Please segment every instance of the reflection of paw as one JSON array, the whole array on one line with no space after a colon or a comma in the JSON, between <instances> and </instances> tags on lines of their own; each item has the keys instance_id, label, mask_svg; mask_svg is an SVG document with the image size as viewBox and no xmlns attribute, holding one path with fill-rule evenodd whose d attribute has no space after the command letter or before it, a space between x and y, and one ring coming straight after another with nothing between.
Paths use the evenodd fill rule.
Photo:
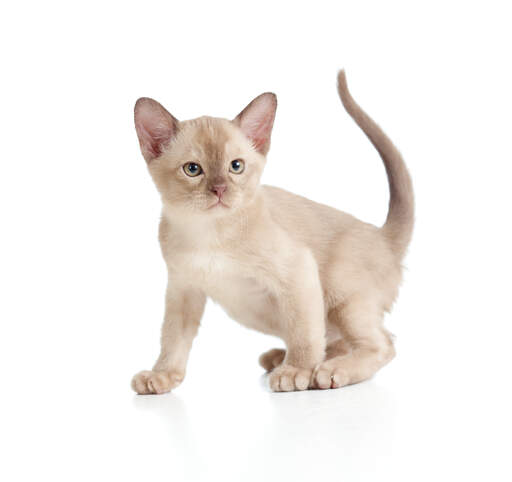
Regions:
<instances>
[{"instance_id":1,"label":"reflection of paw","mask_svg":"<svg viewBox=\"0 0 512 482\"><path fill-rule=\"evenodd\" d=\"M350 380L348 373L342 362L336 359L332 359L323 362L317 367L313 376L313 380L312 387L322 389L339 388L349 384Z\"/></svg>"},{"instance_id":2,"label":"reflection of paw","mask_svg":"<svg viewBox=\"0 0 512 482\"><path fill-rule=\"evenodd\" d=\"M272 370L278 366L283 362L286 352L284 349L273 349L264 353L260 356L259 361L260 365L268 372L272 371Z\"/></svg>"},{"instance_id":3,"label":"reflection of paw","mask_svg":"<svg viewBox=\"0 0 512 482\"><path fill-rule=\"evenodd\" d=\"M285 391L306 390L309 386L312 370L308 369L298 368L288 365L280 365L272 371L269 377L269 383L272 391Z\"/></svg>"},{"instance_id":4,"label":"reflection of paw","mask_svg":"<svg viewBox=\"0 0 512 482\"><path fill-rule=\"evenodd\" d=\"M183 373L159 371L141 371L133 377L131 385L134 391L140 394L160 394L168 392L177 386L182 382L184 376Z\"/></svg>"}]
</instances>

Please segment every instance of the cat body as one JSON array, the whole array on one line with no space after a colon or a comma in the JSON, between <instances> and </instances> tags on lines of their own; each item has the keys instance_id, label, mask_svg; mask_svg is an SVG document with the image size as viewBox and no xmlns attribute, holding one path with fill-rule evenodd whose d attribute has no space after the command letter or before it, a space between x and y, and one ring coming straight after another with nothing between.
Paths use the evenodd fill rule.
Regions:
<instances>
[{"instance_id":1,"label":"cat body","mask_svg":"<svg viewBox=\"0 0 512 482\"><path fill-rule=\"evenodd\" d=\"M208 117L179 122L156 102L149 99L139 99L134 114L142 151L163 202L159 238L169 275L160 357L152 370L138 373L131 384L138 393L163 393L173 388L183 381L189 352L201 318L207 297L220 304L231 317L247 327L283 338L287 350L274 349L260 356L260 364L270 372L270 386L275 391L303 390L309 388L335 388L367 379L394 356L392 340L382 325L383 314L391 308L401 280L401 262L411 235L413 220L413 198L410 178L398 152L376 124L356 105L347 90L344 72L339 73L339 91L345 107L381 153L389 178L391 192L389 218L381 229L337 210L276 188L258 184L269 147L276 106L274 94L264 94L256 99L233 121Z\"/></svg>"}]
</instances>

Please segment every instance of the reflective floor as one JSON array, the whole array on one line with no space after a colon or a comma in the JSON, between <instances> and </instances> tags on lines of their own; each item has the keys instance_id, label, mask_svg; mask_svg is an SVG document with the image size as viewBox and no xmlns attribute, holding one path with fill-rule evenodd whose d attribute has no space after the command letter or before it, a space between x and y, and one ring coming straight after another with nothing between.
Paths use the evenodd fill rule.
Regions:
<instances>
[{"instance_id":1,"label":"reflective floor","mask_svg":"<svg viewBox=\"0 0 512 482\"><path fill-rule=\"evenodd\" d=\"M370 381L336 390L272 394L257 362L258 353L273 346L276 340L248 331L229 321L217 307L209 305L205 323L194 345L186 381L172 393L159 396L139 396L130 391L129 382L134 371L147 367L156 344L136 336L125 340L114 354L108 344L97 343L97 350L86 357L87 342L79 345L71 363L57 368L61 358L54 358L55 371L34 369L34 378L17 379L19 392L3 397L2 435L6 448L2 471L7 471L10 480L154 480L193 481L328 480L366 481L411 480L510 480L509 450L510 416L509 378L503 378L508 366L498 363L500 351L496 350L494 375L486 371L493 360L483 367L472 351L479 334L467 338L455 357L450 343L437 340L434 332L424 333L411 325L403 325L397 343L398 357ZM141 352L130 356L131 348L139 342ZM225 340L237 340L229 347ZM455 337L446 332L447 341Z\"/></svg>"}]
</instances>

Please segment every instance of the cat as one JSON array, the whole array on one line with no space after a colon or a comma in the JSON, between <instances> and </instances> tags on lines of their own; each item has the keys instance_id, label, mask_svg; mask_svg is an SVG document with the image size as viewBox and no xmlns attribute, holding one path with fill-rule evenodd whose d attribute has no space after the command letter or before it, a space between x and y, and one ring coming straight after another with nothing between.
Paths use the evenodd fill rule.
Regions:
<instances>
[{"instance_id":1,"label":"cat","mask_svg":"<svg viewBox=\"0 0 512 482\"><path fill-rule=\"evenodd\" d=\"M344 70L338 73L338 92L346 110L364 132L382 157L388 177L390 192L389 210L385 224L380 228L360 221L350 215L275 187L260 185L260 177L266 162L277 105L274 93L264 93L254 99L234 120L206 117L180 122L157 102L148 98L140 98L135 105L135 125L142 153L162 200L163 206L159 235L162 252L168 269L168 284L161 340L161 353L152 370L139 372L132 380L132 388L139 394L166 393L183 382L190 349L203 313L207 296L220 304L231 317L247 327L279 337L284 341L286 349L273 349L261 355L259 362L269 372L269 384L272 391L338 388L368 379L393 358L395 353L392 337L382 324L384 312L388 312L397 296L402 274L401 264L412 235L414 216L414 198L410 176L399 152L380 128L355 102L348 89Z\"/></svg>"}]
</instances>

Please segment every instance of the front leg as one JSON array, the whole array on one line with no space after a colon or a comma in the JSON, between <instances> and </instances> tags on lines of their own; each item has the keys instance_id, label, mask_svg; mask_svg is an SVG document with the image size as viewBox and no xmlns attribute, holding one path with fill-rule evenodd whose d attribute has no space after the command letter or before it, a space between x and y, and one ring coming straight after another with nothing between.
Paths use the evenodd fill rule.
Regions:
<instances>
[{"instance_id":1,"label":"front leg","mask_svg":"<svg viewBox=\"0 0 512 482\"><path fill-rule=\"evenodd\" d=\"M313 371L317 365L323 361L325 354L325 330L324 303L317 265L311 254L307 253L301 256L290 272L290 276L284 284L283 292L278 297L281 337L286 342L286 355L282 364L274 369L269 376L270 388L274 391L285 391L304 390L309 387Z\"/></svg>"},{"instance_id":2,"label":"front leg","mask_svg":"<svg viewBox=\"0 0 512 482\"><path fill-rule=\"evenodd\" d=\"M159 357L151 371L143 371L134 376L132 380L132 388L139 394L165 393L179 385L184 377L189 354L194 337L195 338L204 309L206 299L204 294L198 290L185 287L174 286L168 287L166 294L166 304L164 322L162 327L161 344L161 351Z\"/></svg>"}]
</instances>

